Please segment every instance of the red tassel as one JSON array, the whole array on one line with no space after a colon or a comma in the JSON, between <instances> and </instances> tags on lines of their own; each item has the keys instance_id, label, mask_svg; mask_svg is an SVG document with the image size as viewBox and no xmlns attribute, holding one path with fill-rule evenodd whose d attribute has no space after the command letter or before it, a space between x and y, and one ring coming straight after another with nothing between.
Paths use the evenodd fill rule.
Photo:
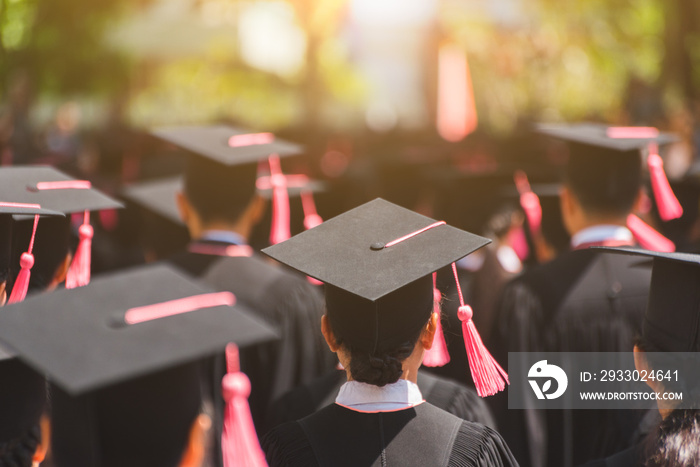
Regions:
<instances>
[{"instance_id":1,"label":"red tassel","mask_svg":"<svg viewBox=\"0 0 700 467\"><path fill-rule=\"evenodd\" d=\"M423 365L430 367L436 367L443 366L451 360L444 336L441 321L441 305L442 296L440 292L436 287L436 273L433 273L433 292L434 296L433 307L433 313L437 313L438 315L437 325L432 347L424 353Z\"/></svg>"},{"instance_id":2,"label":"red tassel","mask_svg":"<svg viewBox=\"0 0 700 467\"><path fill-rule=\"evenodd\" d=\"M93 228L90 224L89 210L84 213L84 222L79 229L79 243L75 255L67 273L66 280L66 289L72 289L78 287L84 286L89 284L91 276L91 244L94 233Z\"/></svg>"},{"instance_id":3,"label":"red tassel","mask_svg":"<svg viewBox=\"0 0 700 467\"><path fill-rule=\"evenodd\" d=\"M247 399L251 390L250 382L247 376L240 372L237 345L229 344L226 349L226 353L228 372L222 382L223 396L226 403L222 440L221 439L224 467L252 467L267 466L264 454L258 441L249 406Z\"/></svg>"},{"instance_id":4,"label":"red tassel","mask_svg":"<svg viewBox=\"0 0 700 467\"><path fill-rule=\"evenodd\" d=\"M654 251L663 252L675 252L675 244L670 240L662 235L637 216L631 213L627 218L627 226L634 236L637 241L643 248Z\"/></svg>"},{"instance_id":5,"label":"red tassel","mask_svg":"<svg viewBox=\"0 0 700 467\"><path fill-rule=\"evenodd\" d=\"M304 221L304 225L307 230L315 227L319 225L323 222L322 218L318 215L313 197L312 191L305 190L301 192L302 207L305 215Z\"/></svg>"},{"instance_id":6,"label":"red tassel","mask_svg":"<svg viewBox=\"0 0 700 467\"><path fill-rule=\"evenodd\" d=\"M647 159L648 168L650 175L652 188L660 216L663 221L667 221L681 217L683 213L682 207L672 190L663 168L663 159L657 154L656 145L650 145L650 152Z\"/></svg>"},{"instance_id":7,"label":"red tassel","mask_svg":"<svg viewBox=\"0 0 700 467\"><path fill-rule=\"evenodd\" d=\"M462 324L463 336L471 373L477 392L480 397L484 397L492 395L505 389L506 384L509 384L508 375L495 360L485 347L475 326L472 319L473 312L470 306L464 304L463 297L459 283L457 271L455 263L451 263L456 283L461 306L458 308L458 316Z\"/></svg>"},{"instance_id":8,"label":"red tassel","mask_svg":"<svg viewBox=\"0 0 700 467\"><path fill-rule=\"evenodd\" d=\"M274 245L290 238L290 212L289 201L285 178L281 170L281 164L277 155L273 155L269 157L270 173L270 177L273 189L272 216L272 222L270 238L270 242Z\"/></svg>"},{"instance_id":9,"label":"red tassel","mask_svg":"<svg viewBox=\"0 0 700 467\"><path fill-rule=\"evenodd\" d=\"M34 257L32 253L35 237L39 219L39 215L35 215L34 218L33 230L27 252L26 252L21 255L20 262L21 269L18 275L7 303L11 304L20 302L24 300L27 294L31 275L31 269L34 264Z\"/></svg>"},{"instance_id":10,"label":"red tassel","mask_svg":"<svg viewBox=\"0 0 700 467\"><path fill-rule=\"evenodd\" d=\"M523 171L517 171L514 175L515 184L517 189L520 194L520 204L526 216L529 228L533 235L537 235L540 231L542 218L542 210L539 198L531 189L527 176Z\"/></svg>"},{"instance_id":11,"label":"red tassel","mask_svg":"<svg viewBox=\"0 0 700 467\"><path fill-rule=\"evenodd\" d=\"M508 242L516 253L518 257L521 261L525 261L530 255L530 251L524 229L521 225L514 229L509 232L508 237Z\"/></svg>"}]
</instances>

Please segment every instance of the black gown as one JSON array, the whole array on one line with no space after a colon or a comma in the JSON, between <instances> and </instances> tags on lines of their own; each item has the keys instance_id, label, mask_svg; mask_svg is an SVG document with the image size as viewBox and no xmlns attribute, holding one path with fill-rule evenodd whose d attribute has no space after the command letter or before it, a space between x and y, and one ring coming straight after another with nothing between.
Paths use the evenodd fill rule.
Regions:
<instances>
[{"instance_id":1,"label":"black gown","mask_svg":"<svg viewBox=\"0 0 700 467\"><path fill-rule=\"evenodd\" d=\"M636 338L640 332L647 300L651 269L638 266L639 260L629 256L602 253L589 249L566 252L550 262L527 271L506 286L498 311L492 352L499 362L507 363L507 352L631 352ZM494 410L501 432L522 465L565 467L608 456L630 446L633 434L644 412L629 410L507 410L507 397L502 393L491 398L489 402Z\"/></svg>"},{"instance_id":2,"label":"black gown","mask_svg":"<svg viewBox=\"0 0 700 467\"><path fill-rule=\"evenodd\" d=\"M425 400L429 403L464 420L480 423L496 429L494 418L484 400L478 396L474 390L456 382L419 370L417 378L417 384ZM306 417L326 406L333 403L341 387L346 381L346 374L344 370L335 370L317 379L308 384L297 388L289 392L273 403L268 413L269 414L267 428L271 429L279 425Z\"/></svg>"},{"instance_id":3,"label":"black gown","mask_svg":"<svg viewBox=\"0 0 700 467\"><path fill-rule=\"evenodd\" d=\"M498 432L479 424L465 421L428 403L423 403L414 407L398 411L369 413L356 411L333 404L299 421L284 424L276 428L263 438L262 445L270 467L317 466L325 467L360 466L485 466L493 467L518 465Z\"/></svg>"},{"instance_id":4,"label":"black gown","mask_svg":"<svg viewBox=\"0 0 700 467\"><path fill-rule=\"evenodd\" d=\"M639 467L644 465L643 446L639 444L611 456L607 458L593 461L580 467Z\"/></svg>"},{"instance_id":5,"label":"black gown","mask_svg":"<svg viewBox=\"0 0 700 467\"><path fill-rule=\"evenodd\" d=\"M320 331L321 317L323 313L323 297L318 288L307 282L304 277L272 264L257 254L249 257L233 257L194 253L188 250L172 257L167 261L215 289L234 293L238 302L245 305L261 319L278 331L279 340L243 349L240 353L241 369L250 379L252 389L249 401L254 422L258 431L263 425L270 402L298 385L307 383L333 369L337 361L335 355L330 352ZM210 365L212 400L215 412L215 444L219 441L222 421L217 418L223 413L223 401L220 394L221 380L225 371L224 355L219 355ZM193 244L216 248L231 244L217 241L200 241Z\"/></svg>"}]
</instances>

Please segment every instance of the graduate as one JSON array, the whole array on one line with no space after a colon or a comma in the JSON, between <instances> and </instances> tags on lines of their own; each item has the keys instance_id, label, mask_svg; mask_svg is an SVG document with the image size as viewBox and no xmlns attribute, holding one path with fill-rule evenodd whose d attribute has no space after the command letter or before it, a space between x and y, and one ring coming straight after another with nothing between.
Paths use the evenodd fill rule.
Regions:
<instances>
[{"instance_id":1,"label":"graduate","mask_svg":"<svg viewBox=\"0 0 700 467\"><path fill-rule=\"evenodd\" d=\"M634 348L636 369L647 374L656 369L654 359L649 353L668 352L680 353L700 352L700 296L697 291L700 280L700 255L680 253L662 253L620 248L608 250L615 253L653 258L653 269L647 308L644 318L641 337L637 339ZM697 360L682 362L670 360L664 362L664 368L677 368L683 376L679 382L647 379L646 383L653 391L661 393L668 391L683 393L683 404L691 408L676 408L677 401L657 400L661 420L644 440L624 451L602 460L591 462L585 467L635 467L641 465L652 467L688 467L700 465L700 374L697 370Z\"/></svg>"},{"instance_id":2,"label":"graduate","mask_svg":"<svg viewBox=\"0 0 700 467\"><path fill-rule=\"evenodd\" d=\"M262 218L268 202L255 191L259 161L274 164L275 174L279 175L279 160L274 155L281 157L298 154L302 151L298 145L277 139L269 133L250 134L224 126L205 127L177 127L154 130L155 135L190 152L181 193L176 198L182 220L187 226L192 240L185 250L173 256L168 262L217 290L230 291L260 318L279 332L280 340L241 351L241 369L249 376L252 386L250 406L257 429L261 430L270 402L293 388L333 369L337 361L325 345L317 325L322 317L323 301L320 292L302 276L271 263L256 253L247 243L253 228ZM288 205L283 202L273 202L273 219L278 234L290 225L283 222ZM224 370L223 362L216 362L212 377L214 382L219 381ZM220 430L221 422L215 419L215 429ZM286 192L272 194L286 198ZM216 402L222 399L215 394L212 399ZM214 414L223 412L219 406ZM212 385L216 392L219 384Z\"/></svg>"},{"instance_id":3,"label":"graduate","mask_svg":"<svg viewBox=\"0 0 700 467\"><path fill-rule=\"evenodd\" d=\"M262 441L270 466L452 465L485 466L517 465L500 435L488 427L465 421L426 402L417 385L417 372L426 351L432 347L439 315L435 310L435 292L432 273L489 243L487 239L456 229L378 198L262 252L326 284L326 312L320 325L329 348L337 354L346 371L348 381L342 386L334 402L309 417L274 428ZM470 359L477 388L484 396L504 389L506 376L483 348L471 321L471 309L466 305L462 308L467 348L480 349ZM477 374L489 376L482 381Z\"/></svg>"},{"instance_id":4,"label":"graduate","mask_svg":"<svg viewBox=\"0 0 700 467\"><path fill-rule=\"evenodd\" d=\"M0 465L13 465L19 467L30 467L43 461L48 447L48 420L44 415L46 400L46 382L43 376L28 367L14 356L12 352L0 347L0 429ZM52 217L64 217L61 213L41 208L39 204L26 204L3 201L8 194L0 191L0 307L7 301L6 287L12 250L13 222L12 215L39 216L45 221Z\"/></svg>"},{"instance_id":5,"label":"graduate","mask_svg":"<svg viewBox=\"0 0 700 467\"><path fill-rule=\"evenodd\" d=\"M51 385L51 449L53 462L58 467L196 467L204 465L210 420L202 406L202 359L221 351L232 341L243 347L276 338L274 331L254 317L228 292L213 292L196 285L179 272L160 264L99 277L88 286L30 297L21 303L5 307L0 317L0 342L36 371L47 375ZM233 369L220 383L231 406L227 408L227 425L230 431L221 443L228 450L238 448L234 454L243 460L263 457L248 414L246 431L245 413L235 410L245 405L246 380ZM243 450L232 433L248 437L250 451Z\"/></svg>"},{"instance_id":6,"label":"graduate","mask_svg":"<svg viewBox=\"0 0 700 467\"><path fill-rule=\"evenodd\" d=\"M87 285L91 277L91 253L93 230L90 220L90 212L106 209L117 209L123 207L120 202L93 188L89 182L75 179L51 167L37 166L28 167L16 166L0 168L0 195L13 202L39 205L43 208L55 211L62 215L47 217L23 216L14 218L10 267L10 279L28 278L26 282L22 279L20 284L12 283L13 291L19 298L29 293L53 290L63 283L69 288ZM73 238L73 224L77 227L78 244L74 254L71 248ZM32 260L28 262L22 259L28 254L32 256ZM78 222L74 224L71 215L75 215Z\"/></svg>"},{"instance_id":7,"label":"graduate","mask_svg":"<svg viewBox=\"0 0 700 467\"><path fill-rule=\"evenodd\" d=\"M634 261L629 257L605 254L588 247L634 245L667 247L666 240L648 226L639 229L641 220L633 215L642 202L642 150L651 143L660 144L673 140L668 134L631 138L617 138L607 126L592 124L542 126L538 130L567 143L569 155L560 196L563 223L571 236L571 251L563 253L548 263L531 268L505 286L497 314L493 338L495 355L505 361L508 352L607 352L630 351L641 326L650 279L649 270L629 267ZM506 398L498 396L492 401L499 426L521 464L536 467L567 467L616 452L627 446L641 414L632 411L534 411L508 411Z\"/></svg>"}]
</instances>

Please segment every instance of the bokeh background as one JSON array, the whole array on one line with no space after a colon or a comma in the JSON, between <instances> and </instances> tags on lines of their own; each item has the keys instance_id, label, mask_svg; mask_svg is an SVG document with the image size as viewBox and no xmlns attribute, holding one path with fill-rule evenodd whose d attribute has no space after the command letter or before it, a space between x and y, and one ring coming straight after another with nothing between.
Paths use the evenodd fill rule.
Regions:
<instances>
[{"instance_id":1,"label":"bokeh background","mask_svg":"<svg viewBox=\"0 0 700 467\"><path fill-rule=\"evenodd\" d=\"M160 150L146 131L155 125L223 122L257 131L270 131L308 146L304 167L286 168L339 183L355 179L355 184L319 207L325 218L379 194L416 210L431 203L422 193L424 169L446 161L466 174L503 171L512 180L512 168L536 168L529 173L534 182L553 182L554 176L540 174L557 156L532 142L531 123L546 121L594 121L623 125L651 125L676 133L681 139L662 154L670 179L681 180L693 169L700 140L700 2L691 0L257 0L0 0L0 164L52 163L113 193L129 182L180 173L176 159L152 159Z\"/></svg>"}]
</instances>

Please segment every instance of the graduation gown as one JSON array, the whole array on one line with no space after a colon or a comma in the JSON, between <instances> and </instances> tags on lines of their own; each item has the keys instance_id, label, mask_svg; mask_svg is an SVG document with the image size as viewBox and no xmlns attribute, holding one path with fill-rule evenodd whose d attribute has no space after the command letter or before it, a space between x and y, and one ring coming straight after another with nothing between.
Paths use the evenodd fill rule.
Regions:
<instances>
[{"instance_id":1,"label":"graduation gown","mask_svg":"<svg viewBox=\"0 0 700 467\"><path fill-rule=\"evenodd\" d=\"M593 461L582 466L583 467L638 467L642 466L644 461L643 452L643 446L640 444L627 449L604 459Z\"/></svg>"},{"instance_id":2,"label":"graduation gown","mask_svg":"<svg viewBox=\"0 0 700 467\"><path fill-rule=\"evenodd\" d=\"M215 289L234 293L238 302L245 305L261 319L278 331L279 340L243 349L240 353L241 369L250 378L252 390L249 400L252 416L258 431L263 425L270 402L298 385L307 383L333 369L337 361L334 354L330 352L320 331L320 324L323 311L323 297L318 288L310 284L301 276L281 267L272 264L259 255L234 257L195 253L188 250L169 258L169 262ZM220 395L221 380L225 371L224 355L210 364L214 367L208 372L211 376L212 401L215 407L215 418L223 413L223 401ZM215 248L225 247L232 244L219 241L199 241L192 244ZM222 421L217 419L215 423L216 431L220 431ZM216 443L220 438L219 434L214 435Z\"/></svg>"},{"instance_id":3,"label":"graduation gown","mask_svg":"<svg viewBox=\"0 0 700 467\"><path fill-rule=\"evenodd\" d=\"M333 404L300 421L283 424L272 431L263 439L262 444L269 466L335 466L487 466L492 467L517 465L507 446L498 433L482 425L465 421L428 403L423 403L410 408L389 412L361 412Z\"/></svg>"},{"instance_id":4,"label":"graduation gown","mask_svg":"<svg viewBox=\"0 0 700 467\"><path fill-rule=\"evenodd\" d=\"M495 420L484 400L477 395L475 391L456 382L436 376L420 369L417 376L417 384L426 401L435 406L464 420L480 423L495 429ZM284 423L301 419L313 413L334 402L340 388L346 381L346 374L344 370L335 370L314 380L309 384L299 387L289 392L276 401L270 408L267 428L271 429Z\"/></svg>"},{"instance_id":5,"label":"graduation gown","mask_svg":"<svg viewBox=\"0 0 700 467\"><path fill-rule=\"evenodd\" d=\"M507 352L631 352L635 338L640 332L646 306L651 273L650 268L638 267L639 259L629 256L609 254L589 249L566 252L550 262L531 269L509 283L504 290L497 317L492 352L499 362L507 364ZM490 401L503 435L522 465L565 467L604 457L630 446L632 436L643 413L630 410L606 410L507 410L507 395L499 394Z\"/></svg>"}]
</instances>

